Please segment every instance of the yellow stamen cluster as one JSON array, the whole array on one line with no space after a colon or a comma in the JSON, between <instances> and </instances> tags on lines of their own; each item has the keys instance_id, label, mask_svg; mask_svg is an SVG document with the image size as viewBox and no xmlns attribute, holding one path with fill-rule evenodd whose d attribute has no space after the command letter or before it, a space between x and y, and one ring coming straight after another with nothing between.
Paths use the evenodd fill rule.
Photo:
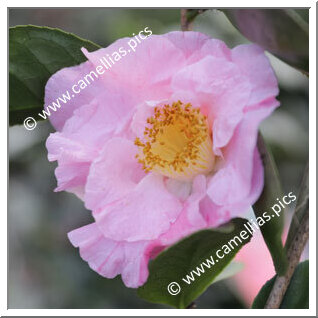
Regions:
<instances>
[{"instance_id":1,"label":"yellow stamen cluster","mask_svg":"<svg viewBox=\"0 0 318 318\"><path fill-rule=\"evenodd\" d=\"M153 116L147 119L148 127L145 128L142 140L137 137L134 144L139 147L140 151L136 156L146 172L155 171L166 176L178 179L192 179L196 174L211 172L214 162L214 156L212 150L212 144L206 116L202 114L199 108L193 108L190 103L184 105L179 101L162 107L155 107Z\"/></svg>"}]
</instances>

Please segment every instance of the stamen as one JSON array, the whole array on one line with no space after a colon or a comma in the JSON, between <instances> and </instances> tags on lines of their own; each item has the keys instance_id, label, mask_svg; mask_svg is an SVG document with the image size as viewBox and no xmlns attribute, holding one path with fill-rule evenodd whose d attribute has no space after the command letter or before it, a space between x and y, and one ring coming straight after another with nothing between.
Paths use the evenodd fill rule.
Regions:
<instances>
[{"instance_id":1,"label":"stamen","mask_svg":"<svg viewBox=\"0 0 318 318\"><path fill-rule=\"evenodd\" d=\"M193 108L190 103L184 105L179 101L162 107L155 107L153 116L147 119L148 127L145 127L144 134L142 140L137 137L135 140L135 144L140 150L136 157L141 164L146 172L153 171L169 177L181 180L188 180L199 174L208 174L213 168L215 159L212 149L212 142L206 116L202 114L199 108Z\"/></svg>"}]
</instances>

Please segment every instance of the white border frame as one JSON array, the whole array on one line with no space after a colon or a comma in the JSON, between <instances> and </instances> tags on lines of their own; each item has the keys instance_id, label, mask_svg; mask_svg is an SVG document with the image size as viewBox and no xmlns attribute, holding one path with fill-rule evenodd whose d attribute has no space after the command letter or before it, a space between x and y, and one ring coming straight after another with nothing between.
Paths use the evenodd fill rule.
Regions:
<instances>
[{"instance_id":1,"label":"white border frame","mask_svg":"<svg viewBox=\"0 0 318 318\"><path fill-rule=\"evenodd\" d=\"M166 8L172 7L177 8L185 7L200 8L218 7L222 8L229 7L271 7L275 8L288 7L297 7L301 8L310 7L309 34L310 41L309 50L310 54L309 105L309 164L310 174L309 178L310 208L310 234L309 238L310 272L310 295L309 302L310 308L306 310L289 310L279 309L275 310L225 309L181 309L177 310L167 309L50 309L7 309L7 262L2 260L0 270L1 275L0 304L0 316L109 316L118 316L122 315L139 316L207 316L211 315L216 316L290 316L316 316L316 2L307 0L297 1L293 0L285 1L279 0L255 1L238 1L217 0L213 1L203 0L191 1L187 0L171 1L165 0L159 2L161 8ZM8 41L8 8L23 7L28 3L28 7L51 7L38 0L30 0L26 2L22 0L13 0L1 5L0 18L2 39ZM8 178L8 158L1 155L1 198L7 208L7 198L8 188L5 174ZM8 65L7 50L2 49L1 54L2 74L1 97L8 96ZM54 0L55 7L97 7L105 5L105 1L91 0L85 4L78 1ZM1 216L2 220L0 233L1 255L8 256L7 243L7 214L3 209ZM139 0L130 3L124 0L117 0L113 6L109 3L109 7L156 7L160 8L156 3ZM1 132L0 137L1 149L7 149L7 124L0 125ZM8 110L4 106L0 108L1 119L7 119Z\"/></svg>"}]
</instances>

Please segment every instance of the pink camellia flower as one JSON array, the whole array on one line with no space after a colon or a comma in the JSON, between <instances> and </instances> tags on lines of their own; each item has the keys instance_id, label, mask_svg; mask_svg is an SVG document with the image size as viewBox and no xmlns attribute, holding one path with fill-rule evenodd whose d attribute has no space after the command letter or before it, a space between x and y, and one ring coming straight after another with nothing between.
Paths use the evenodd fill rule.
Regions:
<instances>
[{"instance_id":1,"label":"pink camellia flower","mask_svg":"<svg viewBox=\"0 0 318 318\"><path fill-rule=\"evenodd\" d=\"M95 222L67 234L74 247L79 247L81 257L102 276L112 278L120 273L126 286L135 288L145 283L148 275L148 261L156 256L161 250L193 232L204 228L217 226L233 217L243 215L259 196L263 186L263 169L256 146L259 123L279 105L275 97L278 93L277 81L269 62L262 49L255 45L241 45L230 50L223 42L197 32L173 32L163 35L152 35L140 44L135 51L123 57L93 83L50 117L51 122L58 132L50 135L47 141L49 161L57 160L56 176L58 183L57 191L65 190L75 193L84 201L86 208L92 211ZM80 65L63 69L52 76L46 86L45 101L47 105L99 65L102 58L126 46L129 39L125 37L106 48L90 53L83 49L88 61Z\"/></svg>"}]
</instances>

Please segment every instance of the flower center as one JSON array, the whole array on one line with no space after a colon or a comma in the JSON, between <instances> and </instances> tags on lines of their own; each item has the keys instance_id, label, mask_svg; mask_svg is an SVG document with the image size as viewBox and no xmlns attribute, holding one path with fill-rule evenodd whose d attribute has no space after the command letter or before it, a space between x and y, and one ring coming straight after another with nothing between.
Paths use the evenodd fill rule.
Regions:
<instances>
[{"instance_id":1,"label":"flower center","mask_svg":"<svg viewBox=\"0 0 318 318\"><path fill-rule=\"evenodd\" d=\"M155 107L153 116L147 119L147 123L142 140L137 137L134 142L140 150L136 157L141 164L146 172L153 171L174 179L185 180L189 180L199 174L207 174L213 169L215 158L212 149L212 142L206 116L201 113L199 108L193 108L190 103L184 105L180 101L161 107Z\"/></svg>"}]
</instances>

